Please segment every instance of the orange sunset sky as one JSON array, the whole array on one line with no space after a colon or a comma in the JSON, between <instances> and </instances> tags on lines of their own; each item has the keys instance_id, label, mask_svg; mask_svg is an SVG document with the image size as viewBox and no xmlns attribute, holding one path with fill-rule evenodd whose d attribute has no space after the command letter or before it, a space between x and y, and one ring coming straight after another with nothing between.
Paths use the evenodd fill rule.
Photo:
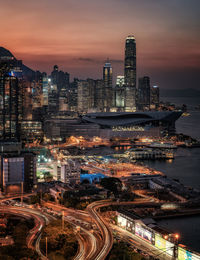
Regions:
<instances>
[{"instance_id":1,"label":"orange sunset sky","mask_svg":"<svg viewBox=\"0 0 200 260\"><path fill-rule=\"evenodd\" d=\"M101 78L103 62L109 57L113 66L114 76L123 74L124 43L127 35L132 34L136 36L137 52L137 76L150 75L152 83L164 88L198 88L200 79L200 0L103 0L99 1L93 0L16 0L0 0L0 45L10 50L16 58L22 59L24 63L33 69L50 73L54 64L58 65L61 70L68 71L71 75L71 81L73 77L86 78Z\"/></svg>"}]
</instances>

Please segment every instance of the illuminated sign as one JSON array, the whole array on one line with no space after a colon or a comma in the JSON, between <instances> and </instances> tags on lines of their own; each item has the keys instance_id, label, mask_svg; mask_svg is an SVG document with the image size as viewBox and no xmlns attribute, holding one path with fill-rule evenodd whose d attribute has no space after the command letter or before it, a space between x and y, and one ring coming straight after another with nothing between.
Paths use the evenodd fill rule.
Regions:
<instances>
[{"instance_id":1,"label":"illuminated sign","mask_svg":"<svg viewBox=\"0 0 200 260\"><path fill-rule=\"evenodd\" d=\"M179 207L175 204L173 203L166 203L162 205L161 208L161 209L166 210L178 209L177 208Z\"/></svg>"},{"instance_id":2,"label":"illuminated sign","mask_svg":"<svg viewBox=\"0 0 200 260\"><path fill-rule=\"evenodd\" d=\"M151 242L152 238L152 232L151 232L145 228L140 225L141 224L136 224L135 229L135 234L145 239L146 240Z\"/></svg>"},{"instance_id":3,"label":"illuminated sign","mask_svg":"<svg viewBox=\"0 0 200 260\"><path fill-rule=\"evenodd\" d=\"M144 127L138 126L115 126L117 127L112 127L112 131L145 131Z\"/></svg>"},{"instance_id":4,"label":"illuminated sign","mask_svg":"<svg viewBox=\"0 0 200 260\"><path fill-rule=\"evenodd\" d=\"M192 260L200 260L200 255L192 254Z\"/></svg>"},{"instance_id":5,"label":"illuminated sign","mask_svg":"<svg viewBox=\"0 0 200 260\"><path fill-rule=\"evenodd\" d=\"M192 253L184 249L185 248L178 247L178 260L191 260L196 258L192 258Z\"/></svg>"},{"instance_id":6,"label":"illuminated sign","mask_svg":"<svg viewBox=\"0 0 200 260\"><path fill-rule=\"evenodd\" d=\"M175 255L174 254L174 244L164 239L160 236L157 234L155 234L155 246L161 250L165 253L171 256Z\"/></svg>"},{"instance_id":7,"label":"illuminated sign","mask_svg":"<svg viewBox=\"0 0 200 260\"><path fill-rule=\"evenodd\" d=\"M127 223L127 220L123 217L120 215L118 215L118 223L121 227L125 228Z\"/></svg>"}]
</instances>

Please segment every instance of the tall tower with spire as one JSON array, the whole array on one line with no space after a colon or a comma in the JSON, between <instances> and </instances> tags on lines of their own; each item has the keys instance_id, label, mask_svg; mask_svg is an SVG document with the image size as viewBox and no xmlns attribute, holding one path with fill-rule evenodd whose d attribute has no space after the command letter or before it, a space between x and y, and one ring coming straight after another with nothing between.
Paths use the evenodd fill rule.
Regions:
<instances>
[{"instance_id":1,"label":"tall tower with spire","mask_svg":"<svg viewBox=\"0 0 200 260\"><path fill-rule=\"evenodd\" d=\"M131 112L131 111L135 111L136 107L136 41L134 36L132 35L131 35L126 38L125 47L125 52L124 71L125 83L126 91L125 110Z\"/></svg>"}]
</instances>

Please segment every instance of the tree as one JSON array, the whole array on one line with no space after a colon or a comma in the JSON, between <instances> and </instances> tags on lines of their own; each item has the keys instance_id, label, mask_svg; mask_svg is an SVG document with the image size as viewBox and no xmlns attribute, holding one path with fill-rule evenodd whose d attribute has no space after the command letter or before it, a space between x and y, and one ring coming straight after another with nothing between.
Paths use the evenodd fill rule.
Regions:
<instances>
[{"instance_id":1,"label":"tree","mask_svg":"<svg viewBox=\"0 0 200 260\"><path fill-rule=\"evenodd\" d=\"M133 201L135 197L134 193L127 191L123 191L121 194L121 199L127 201Z\"/></svg>"},{"instance_id":2,"label":"tree","mask_svg":"<svg viewBox=\"0 0 200 260\"><path fill-rule=\"evenodd\" d=\"M101 186L110 191L113 192L114 196L117 197L119 196L119 193L121 193L122 187L122 183L120 179L113 177L107 177L109 178L105 178L101 179L100 184Z\"/></svg>"}]
</instances>

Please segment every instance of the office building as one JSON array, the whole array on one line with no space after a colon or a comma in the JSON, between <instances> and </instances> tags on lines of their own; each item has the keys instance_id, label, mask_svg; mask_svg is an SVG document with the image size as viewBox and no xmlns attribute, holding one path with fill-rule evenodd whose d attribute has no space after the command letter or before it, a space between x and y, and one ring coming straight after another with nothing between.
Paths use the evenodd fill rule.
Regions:
<instances>
[{"instance_id":1,"label":"office building","mask_svg":"<svg viewBox=\"0 0 200 260\"><path fill-rule=\"evenodd\" d=\"M51 81L50 77L49 79L46 73L43 73L42 78L42 89L43 103L42 101L43 105L44 106L48 106L48 98L50 86Z\"/></svg>"},{"instance_id":2,"label":"office building","mask_svg":"<svg viewBox=\"0 0 200 260\"><path fill-rule=\"evenodd\" d=\"M104 110L104 103L105 95L104 93L105 89L104 87L105 85L103 80L99 79L100 80L95 80L95 84L94 99L94 109L96 109L96 112L103 112Z\"/></svg>"},{"instance_id":3,"label":"office building","mask_svg":"<svg viewBox=\"0 0 200 260\"><path fill-rule=\"evenodd\" d=\"M123 112L125 108L125 87L124 76L117 76L115 89L114 94L115 92L115 101L114 106L115 106L117 111L119 111Z\"/></svg>"},{"instance_id":4,"label":"office building","mask_svg":"<svg viewBox=\"0 0 200 260\"><path fill-rule=\"evenodd\" d=\"M107 60L103 68L103 72L104 90L104 111L105 111L109 112L113 105L113 96L112 79L112 68L110 63L109 60Z\"/></svg>"},{"instance_id":5,"label":"office building","mask_svg":"<svg viewBox=\"0 0 200 260\"><path fill-rule=\"evenodd\" d=\"M69 111L72 111L77 112L78 102L78 84L79 80L76 78L75 77L72 83L70 83L70 86L68 92L68 101Z\"/></svg>"},{"instance_id":6,"label":"office building","mask_svg":"<svg viewBox=\"0 0 200 260\"><path fill-rule=\"evenodd\" d=\"M89 83L86 81L82 81L78 82L78 112L81 113L87 113L87 112L89 108L89 92L90 94L89 87Z\"/></svg>"},{"instance_id":7,"label":"office building","mask_svg":"<svg viewBox=\"0 0 200 260\"><path fill-rule=\"evenodd\" d=\"M14 73L15 72L10 69L12 68L11 64L7 63L0 63L0 140L18 140L19 142L20 136L20 122L22 118L22 82L18 80Z\"/></svg>"},{"instance_id":8,"label":"office building","mask_svg":"<svg viewBox=\"0 0 200 260\"><path fill-rule=\"evenodd\" d=\"M30 192L34 188L37 183L36 174L36 155L32 153L28 152L22 151L21 147L21 143L13 142L1 142L0 145L0 187L2 192L9 193L17 193L21 192L22 186L23 183L23 190L26 192Z\"/></svg>"},{"instance_id":9,"label":"office building","mask_svg":"<svg viewBox=\"0 0 200 260\"><path fill-rule=\"evenodd\" d=\"M133 36L129 36L126 38L125 49L125 54L124 73L124 77L126 89L125 95L126 93L125 100L125 111L130 112L131 112L136 110L136 44L135 37Z\"/></svg>"},{"instance_id":10,"label":"office building","mask_svg":"<svg viewBox=\"0 0 200 260\"><path fill-rule=\"evenodd\" d=\"M125 84L125 80L124 76L122 76L118 75L116 79L116 86L121 87L123 87Z\"/></svg>"},{"instance_id":11,"label":"office building","mask_svg":"<svg viewBox=\"0 0 200 260\"><path fill-rule=\"evenodd\" d=\"M150 108L150 78L146 76L139 78L138 90L137 103L138 110L149 110Z\"/></svg>"},{"instance_id":12,"label":"office building","mask_svg":"<svg viewBox=\"0 0 200 260\"><path fill-rule=\"evenodd\" d=\"M159 87L157 86L152 86L150 90L150 108L152 109L154 109L158 108L159 104Z\"/></svg>"},{"instance_id":13,"label":"office building","mask_svg":"<svg viewBox=\"0 0 200 260\"><path fill-rule=\"evenodd\" d=\"M78 84L78 112L81 113L86 113L93 110L94 108L95 87L95 81L92 79L88 79L85 81L79 81Z\"/></svg>"},{"instance_id":14,"label":"office building","mask_svg":"<svg viewBox=\"0 0 200 260\"><path fill-rule=\"evenodd\" d=\"M59 69L57 65L55 65L51 74L51 76L52 84L57 86L57 90L59 94L62 88L63 89L68 89L69 87L69 80L70 76L69 73L61 71L59 71Z\"/></svg>"}]
</instances>

